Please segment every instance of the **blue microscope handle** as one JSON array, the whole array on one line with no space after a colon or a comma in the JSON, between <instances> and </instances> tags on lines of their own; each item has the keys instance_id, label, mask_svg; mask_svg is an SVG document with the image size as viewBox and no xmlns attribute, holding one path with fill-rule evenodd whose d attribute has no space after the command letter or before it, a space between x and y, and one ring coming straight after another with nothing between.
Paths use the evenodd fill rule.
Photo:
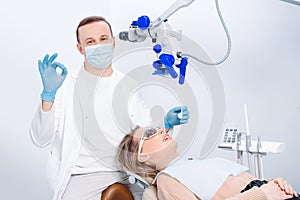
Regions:
<instances>
[{"instance_id":1,"label":"blue microscope handle","mask_svg":"<svg viewBox=\"0 0 300 200\"><path fill-rule=\"evenodd\" d=\"M180 64L175 66L178 67L180 69L179 84L184 84L186 71L186 67L188 63L188 59L187 57L183 57Z\"/></svg>"},{"instance_id":2,"label":"blue microscope handle","mask_svg":"<svg viewBox=\"0 0 300 200\"><path fill-rule=\"evenodd\" d=\"M159 58L162 64L164 64L166 66L167 70L170 74L172 78L177 78L178 75L177 74L173 67L173 65L175 61L174 56L170 54L164 54L164 53L160 55Z\"/></svg>"}]
</instances>

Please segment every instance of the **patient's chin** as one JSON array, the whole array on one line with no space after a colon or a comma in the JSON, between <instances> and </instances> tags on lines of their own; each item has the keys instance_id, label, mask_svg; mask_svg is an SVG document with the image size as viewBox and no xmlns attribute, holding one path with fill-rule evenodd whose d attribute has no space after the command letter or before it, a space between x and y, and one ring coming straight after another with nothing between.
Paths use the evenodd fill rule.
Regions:
<instances>
[{"instance_id":1,"label":"patient's chin","mask_svg":"<svg viewBox=\"0 0 300 200\"><path fill-rule=\"evenodd\" d=\"M148 165L150 165L155 166L156 170L162 170L168 166L172 161L176 159L179 155L177 151L177 146L179 145L175 142L173 141L163 148L156 151L148 154L149 158L149 160L145 163Z\"/></svg>"}]
</instances>

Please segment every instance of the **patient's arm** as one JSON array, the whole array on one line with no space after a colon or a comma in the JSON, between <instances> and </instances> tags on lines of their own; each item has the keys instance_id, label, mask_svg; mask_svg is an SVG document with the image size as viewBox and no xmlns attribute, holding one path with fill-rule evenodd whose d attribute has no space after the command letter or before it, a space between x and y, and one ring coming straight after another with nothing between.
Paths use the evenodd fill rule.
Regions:
<instances>
[{"instance_id":1,"label":"patient's arm","mask_svg":"<svg viewBox=\"0 0 300 200\"><path fill-rule=\"evenodd\" d=\"M182 184L175 179L166 174L162 174L164 173L160 174L157 180L157 191L158 199L161 200L166 200L175 199L179 200L180 199L197 200L197 197L187 188Z\"/></svg>"},{"instance_id":2,"label":"patient's arm","mask_svg":"<svg viewBox=\"0 0 300 200\"><path fill-rule=\"evenodd\" d=\"M287 195L284 190L283 192L277 184L273 182L269 182L268 184L265 184L260 187L261 188L256 187L256 186L245 192L241 193L238 194L233 197L226 199L229 200L255 200L281 200L288 199L293 197L293 195Z\"/></svg>"},{"instance_id":3,"label":"patient's arm","mask_svg":"<svg viewBox=\"0 0 300 200\"><path fill-rule=\"evenodd\" d=\"M256 187L251 188L251 189L246 191L242 193L240 193L232 197L225 199L228 200L267 200L267 199L266 195L262 189L255 186Z\"/></svg>"}]
</instances>

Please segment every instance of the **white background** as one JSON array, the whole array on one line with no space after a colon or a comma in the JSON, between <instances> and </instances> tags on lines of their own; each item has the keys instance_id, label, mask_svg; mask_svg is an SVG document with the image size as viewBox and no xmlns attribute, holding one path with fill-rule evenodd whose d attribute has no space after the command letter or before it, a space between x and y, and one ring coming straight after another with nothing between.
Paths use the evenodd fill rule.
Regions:
<instances>
[{"instance_id":1,"label":"white background","mask_svg":"<svg viewBox=\"0 0 300 200\"><path fill-rule=\"evenodd\" d=\"M108 1L96 0L76 1L10 0L0 4L0 17L1 33L0 38L1 52L0 81L1 103L2 107L0 117L1 124L0 157L0 185L1 199L41 199L45 200L51 198L51 193L46 178L46 162L48 149L38 149L31 142L28 132L29 126L39 100L39 95L42 88L37 66L37 60L42 58L44 54L57 52L59 56L57 60L63 63L69 68L76 67L81 64L82 58L76 49L75 29L81 19L90 15L101 15L111 22L115 36L121 30L127 29L130 22L145 14L154 19L171 4L174 0L164 0L140 1L136 0L118 1L114 0ZM281 2L277 0L227 0L220 3L221 10L232 37L232 52L228 60L218 67L224 85L226 96L226 123L234 123L244 127L243 114L243 104L247 102L251 130L253 137L261 136L262 140L285 141L287 146L286 151L280 154L267 156L264 160L265 178L282 176L292 183L296 190L300 191L299 157L300 111L299 78L300 66L300 7ZM204 0L196 0L190 7L182 9L169 19L169 23L174 27L180 29L202 47L213 60L219 59L223 56L226 49L226 39L214 6L214 1ZM234 160L236 154L215 149L212 155L220 155ZM197 153L197 147L191 148Z\"/></svg>"}]
</instances>

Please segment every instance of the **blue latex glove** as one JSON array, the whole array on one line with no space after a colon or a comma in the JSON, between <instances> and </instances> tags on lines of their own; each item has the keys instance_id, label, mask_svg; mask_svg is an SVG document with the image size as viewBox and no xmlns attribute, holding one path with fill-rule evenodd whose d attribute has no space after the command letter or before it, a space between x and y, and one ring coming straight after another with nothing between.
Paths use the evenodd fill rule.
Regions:
<instances>
[{"instance_id":1,"label":"blue latex glove","mask_svg":"<svg viewBox=\"0 0 300 200\"><path fill-rule=\"evenodd\" d=\"M167 115L165 116L164 121L165 128L173 128L173 126L184 124L186 124L187 123L190 116L189 117L189 112L187 106L182 106L184 107L175 107L168 111ZM179 112L181 116L178 116ZM182 114L181 112L182 110Z\"/></svg>"},{"instance_id":2,"label":"blue latex glove","mask_svg":"<svg viewBox=\"0 0 300 200\"><path fill-rule=\"evenodd\" d=\"M41 94L41 99L48 102L53 102L57 91L60 87L64 81L66 77L68 72L64 65L58 62L53 62L55 58L56 58L58 54L56 53L49 58L49 54L46 54L42 62L40 59L38 62L39 70L41 77L43 86L43 90ZM57 66L58 67L62 70L61 74L58 74L56 70Z\"/></svg>"}]
</instances>

